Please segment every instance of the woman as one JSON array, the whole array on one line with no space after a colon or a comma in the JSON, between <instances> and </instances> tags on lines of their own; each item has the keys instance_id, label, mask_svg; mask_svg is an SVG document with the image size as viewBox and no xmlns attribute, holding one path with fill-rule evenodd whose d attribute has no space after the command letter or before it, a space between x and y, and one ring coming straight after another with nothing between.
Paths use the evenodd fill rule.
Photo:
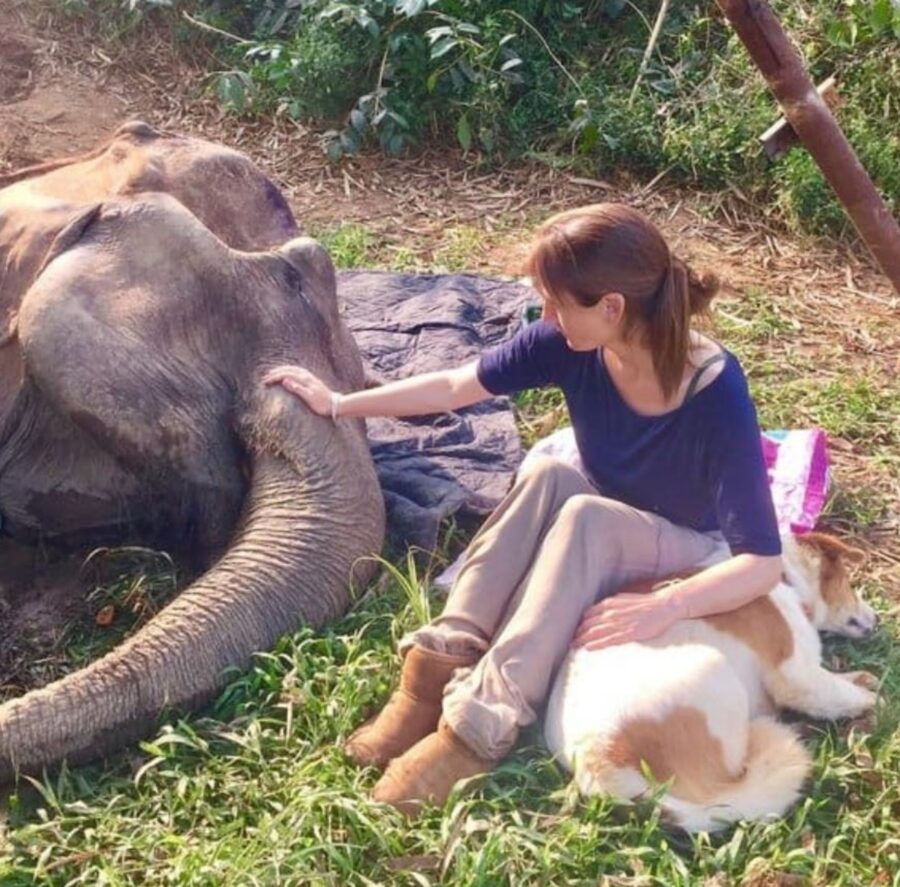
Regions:
<instances>
[{"instance_id":1,"label":"woman","mask_svg":"<svg viewBox=\"0 0 900 887\"><path fill-rule=\"evenodd\" d=\"M372 796L411 813L426 801L442 804L457 780L491 770L513 745L520 728L534 722L556 668L572 643L590 647L650 639L678 620L732 610L771 590L781 575L780 542L768 488L755 412L738 359L690 328L690 316L706 309L717 287L715 279L699 280L669 249L658 229L638 212L623 205L601 203L555 215L537 230L528 261L529 273L543 300L543 319L469 365L391 383L380 388L340 396L302 368L282 367L268 375L325 417L406 416L454 410L492 396L555 383L564 391L581 458L590 480L559 462L541 460L519 481L475 537L441 616L401 641L404 658L400 686L378 716L351 735L345 750L361 765L388 766ZM614 594L635 579L661 577L697 565L712 553L724 536L732 557L653 594Z\"/></svg>"}]
</instances>

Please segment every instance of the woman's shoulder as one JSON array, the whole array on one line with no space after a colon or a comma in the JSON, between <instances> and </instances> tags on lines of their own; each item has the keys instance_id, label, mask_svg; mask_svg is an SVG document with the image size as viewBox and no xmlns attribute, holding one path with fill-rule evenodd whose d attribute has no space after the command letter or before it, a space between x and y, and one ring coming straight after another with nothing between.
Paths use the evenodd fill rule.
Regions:
<instances>
[{"instance_id":1,"label":"woman's shoulder","mask_svg":"<svg viewBox=\"0 0 900 887\"><path fill-rule=\"evenodd\" d=\"M739 358L725 346L716 343L721 358L716 363L717 373L711 376L706 385L697 392L703 395L703 400L713 409L716 414L722 417L753 408L747 377Z\"/></svg>"},{"instance_id":2,"label":"woman's shoulder","mask_svg":"<svg viewBox=\"0 0 900 887\"><path fill-rule=\"evenodd\" d=\"M565 338L555 327L542 320L523 327L510 339L495 346L482 354L478 364L478 378L482 385L493 394L507 394L517 391L559 383L569 375L572 352L568 348Z\"/></svg>"},{"instance_id":3,"label":"woman's shoulder","mask_svg":"<svg viewBox=\"0 0 900 887\"><path fill-rule=\"evenodd\" d=\"M584 355L580 352L576 352L571 350L562 331L554 325L544 320L540 320L529 324L521 329L511 341L515 341L519 347L536 356L540 355L558 362L568 363Z\"/></svg>"},{"instance_id":4,"label":"woman's shoulder","mask_svg":"<svg viewBox=\"0 0 900 887\"><path fill-rule=\"evenodd\" d=\"M540 319L526 325L519 331L518 336L528 341L538 344L551 344L555 346L566 345L565 338L559 328L544 320Z\"/></svg>"}]
</instances>

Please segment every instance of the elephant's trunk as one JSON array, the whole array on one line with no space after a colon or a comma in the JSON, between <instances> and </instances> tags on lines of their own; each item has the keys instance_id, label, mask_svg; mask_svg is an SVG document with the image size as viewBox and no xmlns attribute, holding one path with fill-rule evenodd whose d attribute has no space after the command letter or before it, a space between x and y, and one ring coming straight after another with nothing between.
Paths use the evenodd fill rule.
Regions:
<instances>
[{"instance_id":1,"label":"elephant's trunk","mask_svg":"<svg viewBox=\"0 0 900 887\"><path fill-rule=\"evenodd\" d=\"M324 430L319 423L312 445L304 440L301 463L291 455L301 447L289 445L276 454L270 445L256 454L247 508L236 540L220 561L128 641L86 668L48 686L0 706L0 783L9 781L16 772L32 772L66 758L72 763L88 760L148 733L165 709L193 707L211 698L225 683L227 669L246 667L253 653L271 648L279 636L305 622L317 626L341 614L348 604L351 573L360 574L359 560L379 550L384 523L381 494L363 437L349 425ZM326 421L308 417L313 424Z\"/></svg>"}]
</instances>

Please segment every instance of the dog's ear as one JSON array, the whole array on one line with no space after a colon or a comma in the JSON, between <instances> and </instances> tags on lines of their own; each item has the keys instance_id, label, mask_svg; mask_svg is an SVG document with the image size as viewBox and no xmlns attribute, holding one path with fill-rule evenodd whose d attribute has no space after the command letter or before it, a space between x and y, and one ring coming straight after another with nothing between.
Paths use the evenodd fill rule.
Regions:
<instances>
[{"instance_id":1,"label":"dog's ear","mask_svg":"<svg viewBox=\"0 0 900 887\"><path fill-rule=\"evenodd\" d=\"M865 553L861 549L850 546L832 534L814 531L794 537L798 544L816 550L829 560L842 559L851 563L862 563L866 557Z\"/></svg>"}]
</instances>

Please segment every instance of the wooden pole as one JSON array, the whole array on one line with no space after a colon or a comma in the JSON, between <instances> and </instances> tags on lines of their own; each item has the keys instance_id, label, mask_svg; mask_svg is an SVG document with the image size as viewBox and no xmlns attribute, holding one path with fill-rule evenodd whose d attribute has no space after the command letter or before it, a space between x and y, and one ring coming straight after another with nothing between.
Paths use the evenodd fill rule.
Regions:
<instances>
[{"instance_id":1,"label":"wooden pole","mask_svg":"<svg viewBox=\"0 0 900 887\"><path fill-rule=\"evenodd\" d=\"M817 163L879 265L900 296L900 229L827 105L814 86L799 54L791 43L766 0L716 0L719 6L735 30L768 83L780 105L784 116Z\"/></svg>"}]
</instances>

